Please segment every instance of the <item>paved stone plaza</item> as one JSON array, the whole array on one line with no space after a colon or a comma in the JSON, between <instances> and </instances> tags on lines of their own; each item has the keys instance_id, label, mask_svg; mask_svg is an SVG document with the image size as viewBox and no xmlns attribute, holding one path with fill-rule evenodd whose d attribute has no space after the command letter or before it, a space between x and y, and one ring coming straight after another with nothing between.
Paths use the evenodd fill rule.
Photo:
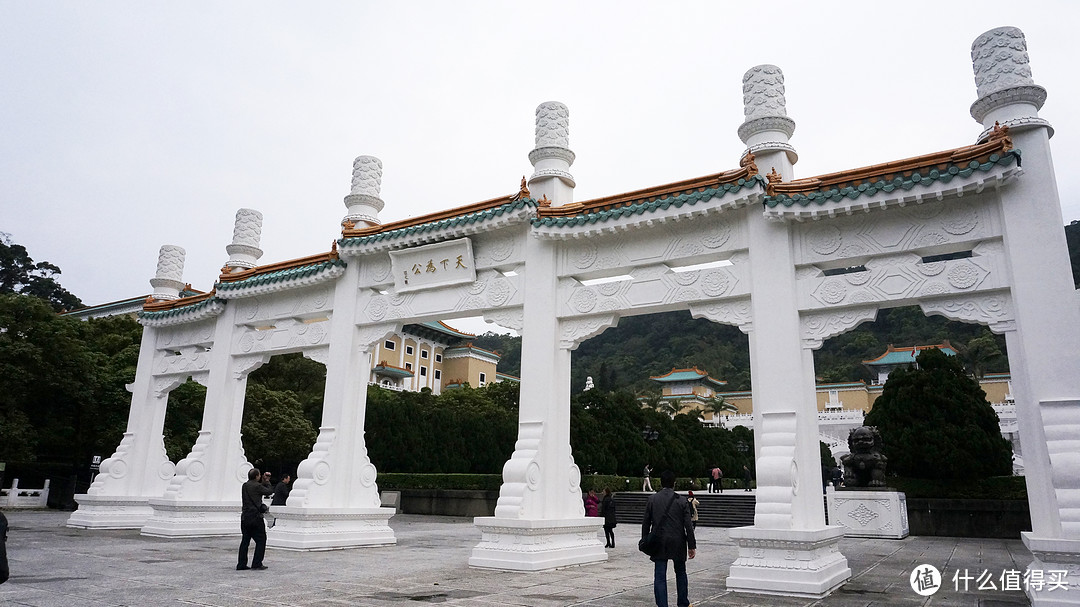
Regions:
<instances>
[{"instance_id":1,"label":"paved stone plaza","mask_svg":"<svg viewBox=\"0 0 1080 607\"><path fill-rule=\"evenodd\" d=\"M142 536L136 531L85 531L65 528L66 511L6 511L11 527L7 548L13 577L0 588L0 605L46 607L167 606L376 606L432 603L491 607L499 605L550 607L576 605L620 607L652 604L651 565L636 549L637 526L628 524L616 528L617 545L605 563L531 574L470 569L466 563L481 534L470 518L398 515L389 521L398 541L397 546L325 552L267 551L265 572L234 570L239 537L167 540ZM1022 571L1032 558L1020 540L912 537L902 540L843 539L839 545L853 572L849 583L822 601L737 594L726 591L725 578L738 550L723 528L698 528L699 557L688 563L691 601L696 605L782 606L816 605L827 606L912 605L1004 607L1029 604L1022 591L977 591L973 579L970 592L955 592L952 580L953 572L966 570L974 577L987 570L997 580L1005 570ZM909 576L914 566L926 563L943 570L943 588L931 597L920 597L910 587ZM674 606L674 583L669 584Z\"/></svg>"}]
</instances>

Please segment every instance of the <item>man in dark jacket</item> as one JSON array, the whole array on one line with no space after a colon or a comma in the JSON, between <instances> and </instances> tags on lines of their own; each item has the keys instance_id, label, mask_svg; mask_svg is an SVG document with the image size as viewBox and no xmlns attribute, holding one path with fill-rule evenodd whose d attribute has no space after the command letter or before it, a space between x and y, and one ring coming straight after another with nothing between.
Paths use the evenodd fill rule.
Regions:
<instances>
[{"instance_id":1,"label":"man in dark jacket","mask_svg":"<svg viewBox=\"0 0 1080 607\"><path fill-rule=\"evenodd\" d=\"M291 476L286 473L275 487L271 505L286 505L287 500L291 487L290 488Z\"/></svg>"},{"instance_id":2,"label":"man in dark jacket","mask_svg":"<svg viewBox=\"0 0 1080 607\"><path fill-rule=\"evenodd\" d=\"M4 514L0 511L0 585L9 579L9 567L6 552L6 543L8 527L8 522Z\"/></svg>"},{"instance_id":3,"label":"man in dark jacket","mask_svg":"<svg viewBox=\"0 0 1080 607\"><path fill-rule=\"evenodd\" d=\"M686 571L686 560L696 558L696 541L691 520L691 509L686 499L674 492L675 473L666 469L661 475L661 491L649 497L642 525L642 538L646 537L652 529L656 529L662 532L662 548L651 559L654 563L654 597L658 607L668 607L667 586L667 561L672 560L676 578L677 602L678 607L687 607L691 604L688 599L688 583Z\"/></svg>"},{"instance_id":4,"label":"man in dark jacket","mask_svg":"<svg viewBox=\"0 0 1080 607\"><path fill-rule=\"evenodd\" d=\"M248 474L248 481L242 485L242 505L241 522L242 540L239 548L237 570L263 570L267 569L263 562L266 540L266 530L262 514L264 505L261 497L272 495L273 491L268 484L263 484L261 472L253 467ZM247 555L251 539L255 539L255 548L251 566L247 566Z\"/></svg>"}]
</instances>

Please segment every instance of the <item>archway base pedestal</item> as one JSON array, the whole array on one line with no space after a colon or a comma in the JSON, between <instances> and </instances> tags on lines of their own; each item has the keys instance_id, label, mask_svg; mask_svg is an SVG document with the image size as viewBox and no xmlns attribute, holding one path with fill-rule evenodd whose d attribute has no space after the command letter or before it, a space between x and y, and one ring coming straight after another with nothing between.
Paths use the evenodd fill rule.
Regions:
<instances>
[{"instance_id":1,"label":"archway base pedestal","mask_svg":"<svg viewBox=\"0 0 1080 607\"><path fill-rule=\"evenodd\" d=\"M141 530L141 535L170 538L189 538L202 537L237 536L241 535L240 522L241 501L185 501L161 498L148 500L153 513Z\"/></svg>"},{"instance_id":2,"label":"archway base pedestal","mask_svg":"<svg viewBox=\"0 0 1080 607\"><path fill-rule=\"evenodd\" d=\"M396 537L388 522L395 512L394 508L371 507L367 508L313 508L289 506L273 506L270 513L276 520L274 526L268 530L267 547L298 551L317 551L391 545L396 544Z\"/></svg>"},{"instance_id":3,"label":"archway base pedestal","mask_svg":"<svg viewBox=\"0 0 1080 607\"><path fill-rule=\"evenodd\" d=\"M842 527L829 526L811 530L761 529L753 526L729 529L729 537L737 542L740 554L732 565L727 580L727 589L737 592L815 598L822 598L837 589L851 577L851 571L844 556L838 550L838 542L845 535Z\"/></svg>"},{"instance_id":4,"label":"archway base pedestal","mask_svg":"<svg viewBox=\"0 0 1080 607\"><path fill-rule=\"evenodd\" d=\"M104 496L84 494L73 496L79 508L71 514L66 524L69 528L94 529L141 529L154 513L148 502L149 497Z\"/></svg>"},{"instance_id":5,"label":"archway base pedestal","mask_svg":"<svg viewBox=\"0 0 1080 607\"><path fill-rule=\"evenodd\" d=\"M600 542L598 534L603 525L603 519L598 517L586 517L556 520L548 519L511 519L495 517L477 517L473 520L482 533L482 540L473 550L469 560L469 566L477 568L531 572L548 570L568 566L604 562L609 557Z\"/></svg>"},{"instance_id":6,"label":"archway base pedestal","mask_svg":"<svg viewBox=\"0 0 1080 607\"><path fill-rule=\"evenodd\" d=\"M1030 532L1021 532L1024 545L1034 554L1034 559L1028 567L1026 573L1029 579L1042 579L1042 584L1027 584L1025 591L1033 607L1068 606L1080 606L1080 540L1059 538L1037 538Z\"/></svg>"}]
</instances>

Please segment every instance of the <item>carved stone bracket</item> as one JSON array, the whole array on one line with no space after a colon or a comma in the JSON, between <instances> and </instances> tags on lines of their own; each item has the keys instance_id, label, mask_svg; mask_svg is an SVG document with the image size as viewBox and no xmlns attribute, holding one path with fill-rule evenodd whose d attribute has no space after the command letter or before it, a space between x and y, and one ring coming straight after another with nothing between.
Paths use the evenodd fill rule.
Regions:
<instances>
[{"instance_id":1,"label":"carved stone bracket","mask_svg":"<svg viewBox=\"0 0 1080 607\"><path fill-rule=\"evenodd\" d=\"M737 326L745 333L750 333L752 329L752 311L750 298L740 298L727 301L690 304L689 309L693 318L705 318L711 321L723 324Z\"/></svg>"},{"instance_id":2,"label":"carved stone bracket","mask_svg":"<svg viewBox=\"0 0 1080 607\"><path fill-rule=\"evenodd\" d=\"M375 345L381 342L389 335L400 332L402 330L400 325L396 323L383 323L381 324L366 325L359 327L357 338L357 343L361 351L369 352L373 350Z\"/></svg>"},{"instance_id":3,"label":"carved stone bracket","mask_svg":"<svg viewBox=\"0 0 1080 607\"><path fill-rule=\"evenodd\" d=\"M483 313L484 320L495 324L501 327L521 332L524 326L524 315L523 308L519 307L510 308L494 310Z\"/></svg>"},{"instance_id":4,"label":"carved stone bracket","mask_svg":"<svg viewBox=\"0 0 1080 607\"><path fill-rule=\"evenodd\" d=\"M269 361L272 355L268 353L266 354L259 354L243 356L235 356L233 363L233 378L238 380L243 378L248 374Z\"/></svg>"},{"instance_id":5,"label":"carved stone bracket","mask_svg":"<svg viewBox=\"0 0 1080 607\"><path fill-rule=\"evenodd\" d=\"M800 321L801 337L804 348L817 349L821 347L826 339L839 335L854 328L864 322L875 320L878 310L877 306L863 306L861 307L816 312L802 315Z\"/></svg>"},{"instance_id":6,"label":"carved stone bracket","mask_svg":"<svg viewBox=\"0 0 1080 607\"><path fill-rule=\"evenodd\" d=\"M920 306L925 314L930 315L938 314L950 319L987 325L995 333L1000 334L1016 330L1015 316L1010 294L1006 292L992 292L920 301Z\"/></svg>"},{"instance_id":7,"label":"carved stone bracket","mask_svg":"<svg viewBox=\"0 0 1080 607\"><path fill-rule=\"evenodd\" d=\"M309 349L302 351L304 357L324 365L324 366L328 365L329 359L329 346L321 347Z\"/></svg>"},{"instance_id":8,"label":"carved stone bracket","mask_svg":"<svg viewBox=\"0 0 1080 607\"><path fill-rule=\"evenodd\" d=\"M599 315L561 320L559 324L560 329L559 344L561 348L572 350L577 348L583 341L600 334L606 329L617 325L620 316L614 314Z\"/></svg>"},{"instance_id":9,"label":"carved stone bracket","mask_svg":"<svg viewBox=\"0 0 1080 607\"><path fill-rule=\"evenodd\" d=\"M1039 409L1045 433L1047 450L1050 461L1050 475L1058 503L1058 509L1062 531L1069 534L1075 534L1080 528L1080 482L1075 473L1080 463L1080 456L1076 451L1076 438L1080 425L1080 401L1072 400L1039 401Z\"/></svg>"}]
</instances>

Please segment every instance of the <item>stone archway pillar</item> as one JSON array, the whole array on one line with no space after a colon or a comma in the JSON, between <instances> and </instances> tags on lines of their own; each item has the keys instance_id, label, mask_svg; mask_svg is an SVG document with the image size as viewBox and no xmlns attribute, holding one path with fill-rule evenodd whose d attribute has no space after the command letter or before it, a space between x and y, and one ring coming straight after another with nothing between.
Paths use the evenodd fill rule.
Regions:
<instances>
[{"instance_id":1,"label":"stone archway pillar","mask_svg":"<svg viewBox=\"0 0 1080 607\"><path fill-rule=\"evenodd\" d=\"M985 128L982 137L990 136L997 125L1008 127L1014 147L1023 153L1024 178L1015 181L1002 193L1003 242L1009 262L1012 299L1015 310L1016 330L1006 332L1018 426L1021 437L1033 531L1021 534L1035 558L1028 571L1064 571L1066 588L1027 588L1032 605L1080 605L1080 452L1076 447L1080 424L1080 352L1080 310L1072 281L1059 198L1049 143L1053 128L1037 114L1046 98L1046 91L1033 82L1024 34L1015 27L1000 27L982 34L972 43L972 59L979 99L971 106L971 116Z\"/></svg>"},{"instance_id":2,"label":"stone archway pillar","mask_svg":"<svg viewBox=\"0 0 1080 607\"><path fill-rule=\"evenodd\" d=\"M156 351L157 329L144 326L135 381L128 387L132 394L131 404L125 433L115 452L101 463L100 471L87 493L74 496L79 508L68 518L67 527L94 529L126 529L141 528L152 515L149 499L161 496L174 472L174 466L166 455L163 439L163 429L169 392L154 385L153 364Z\"/></svg>"},{"instance_id":3,"label":"stone archway pillar","mask_svg":"<svg viewBox=\"0 0 1080 607\"><path fill-rule=\"evenodd\" d=\"M576 341L562 339L564 329L557 317L556 248L549 242L530 238L526 245L527 263L523 283L525 287L522 344L521 390L518 437L513 455L503 468L503 483L494 516L473 519L482 533L481 542L473 549L469 562L471 567L524 571L535 571L603 561L608 557L597 536L603 519L585 517L580 486L580 472L573 460L569 441L570 353Z\"/></svg>"},{"instance_id":4,"label":"stone archway pillar","mask_svg":"<svg viewBox=\"0 0 1080 607\"><path fill-rule=\"evenodd\" d=\"M317 439L311 453L298 467L294 485L285 506L274 506L271 511L278 521L269 531L267 546L295 550L324 550L396 544L396 536L388 524L396 509L382 507L376 479L377 471L368 456L365 438L366 401L372 354L377 345L389 335L399 331L401 327L394 323L358 327L355 323L358 309L367 302L367 298L357 297L356 291L360 262L350 263L336 286L331 331L334 336L326 355L327 373L322 421Z\"/></svg>"},{"instance_id":5,"label":"stone archway pillar","mask_svg":"<svg viewBox=\"0 0 1080 607\"><path fill-rule=\"evenodd\" d=\"M149 501L154 513L143 527L141 534L162 537L201 537L239 534L240 485L247 480L247 472L251 467L244 454L240 433L248 373L269 360L269 354L238 357L231 354L236 306L226 306L215 325L214 346L210 353L210 368L201 430L191 452L177 464L174 475L162 496Z\"/></svg>"},{"instance_id":6,"label":"stone archway pillar","mask_svg":"<svg viewBox=\"0 0 1080 607\"><path fill-rule=\"evenodd\" d=\"M739 556L731 566L726 587L737 592L744 592L821 598L842 585L852 573L838 547L844 528L824 525L824 508L821 491L818 429L812 349L803 345L796 293L795 263L788 224L767 221L755 207L746 208L750 260L752 328L749 332L755 435L757 488L754 526L731 529L728 535L739 545ZM738 131L761 171L768 174L770 181L791 179L796 155L788 140L796 125L786 114L782 73L776 66L764 65L750 69L744 78L746 121Z\"/></svg>"}]
</instances>

